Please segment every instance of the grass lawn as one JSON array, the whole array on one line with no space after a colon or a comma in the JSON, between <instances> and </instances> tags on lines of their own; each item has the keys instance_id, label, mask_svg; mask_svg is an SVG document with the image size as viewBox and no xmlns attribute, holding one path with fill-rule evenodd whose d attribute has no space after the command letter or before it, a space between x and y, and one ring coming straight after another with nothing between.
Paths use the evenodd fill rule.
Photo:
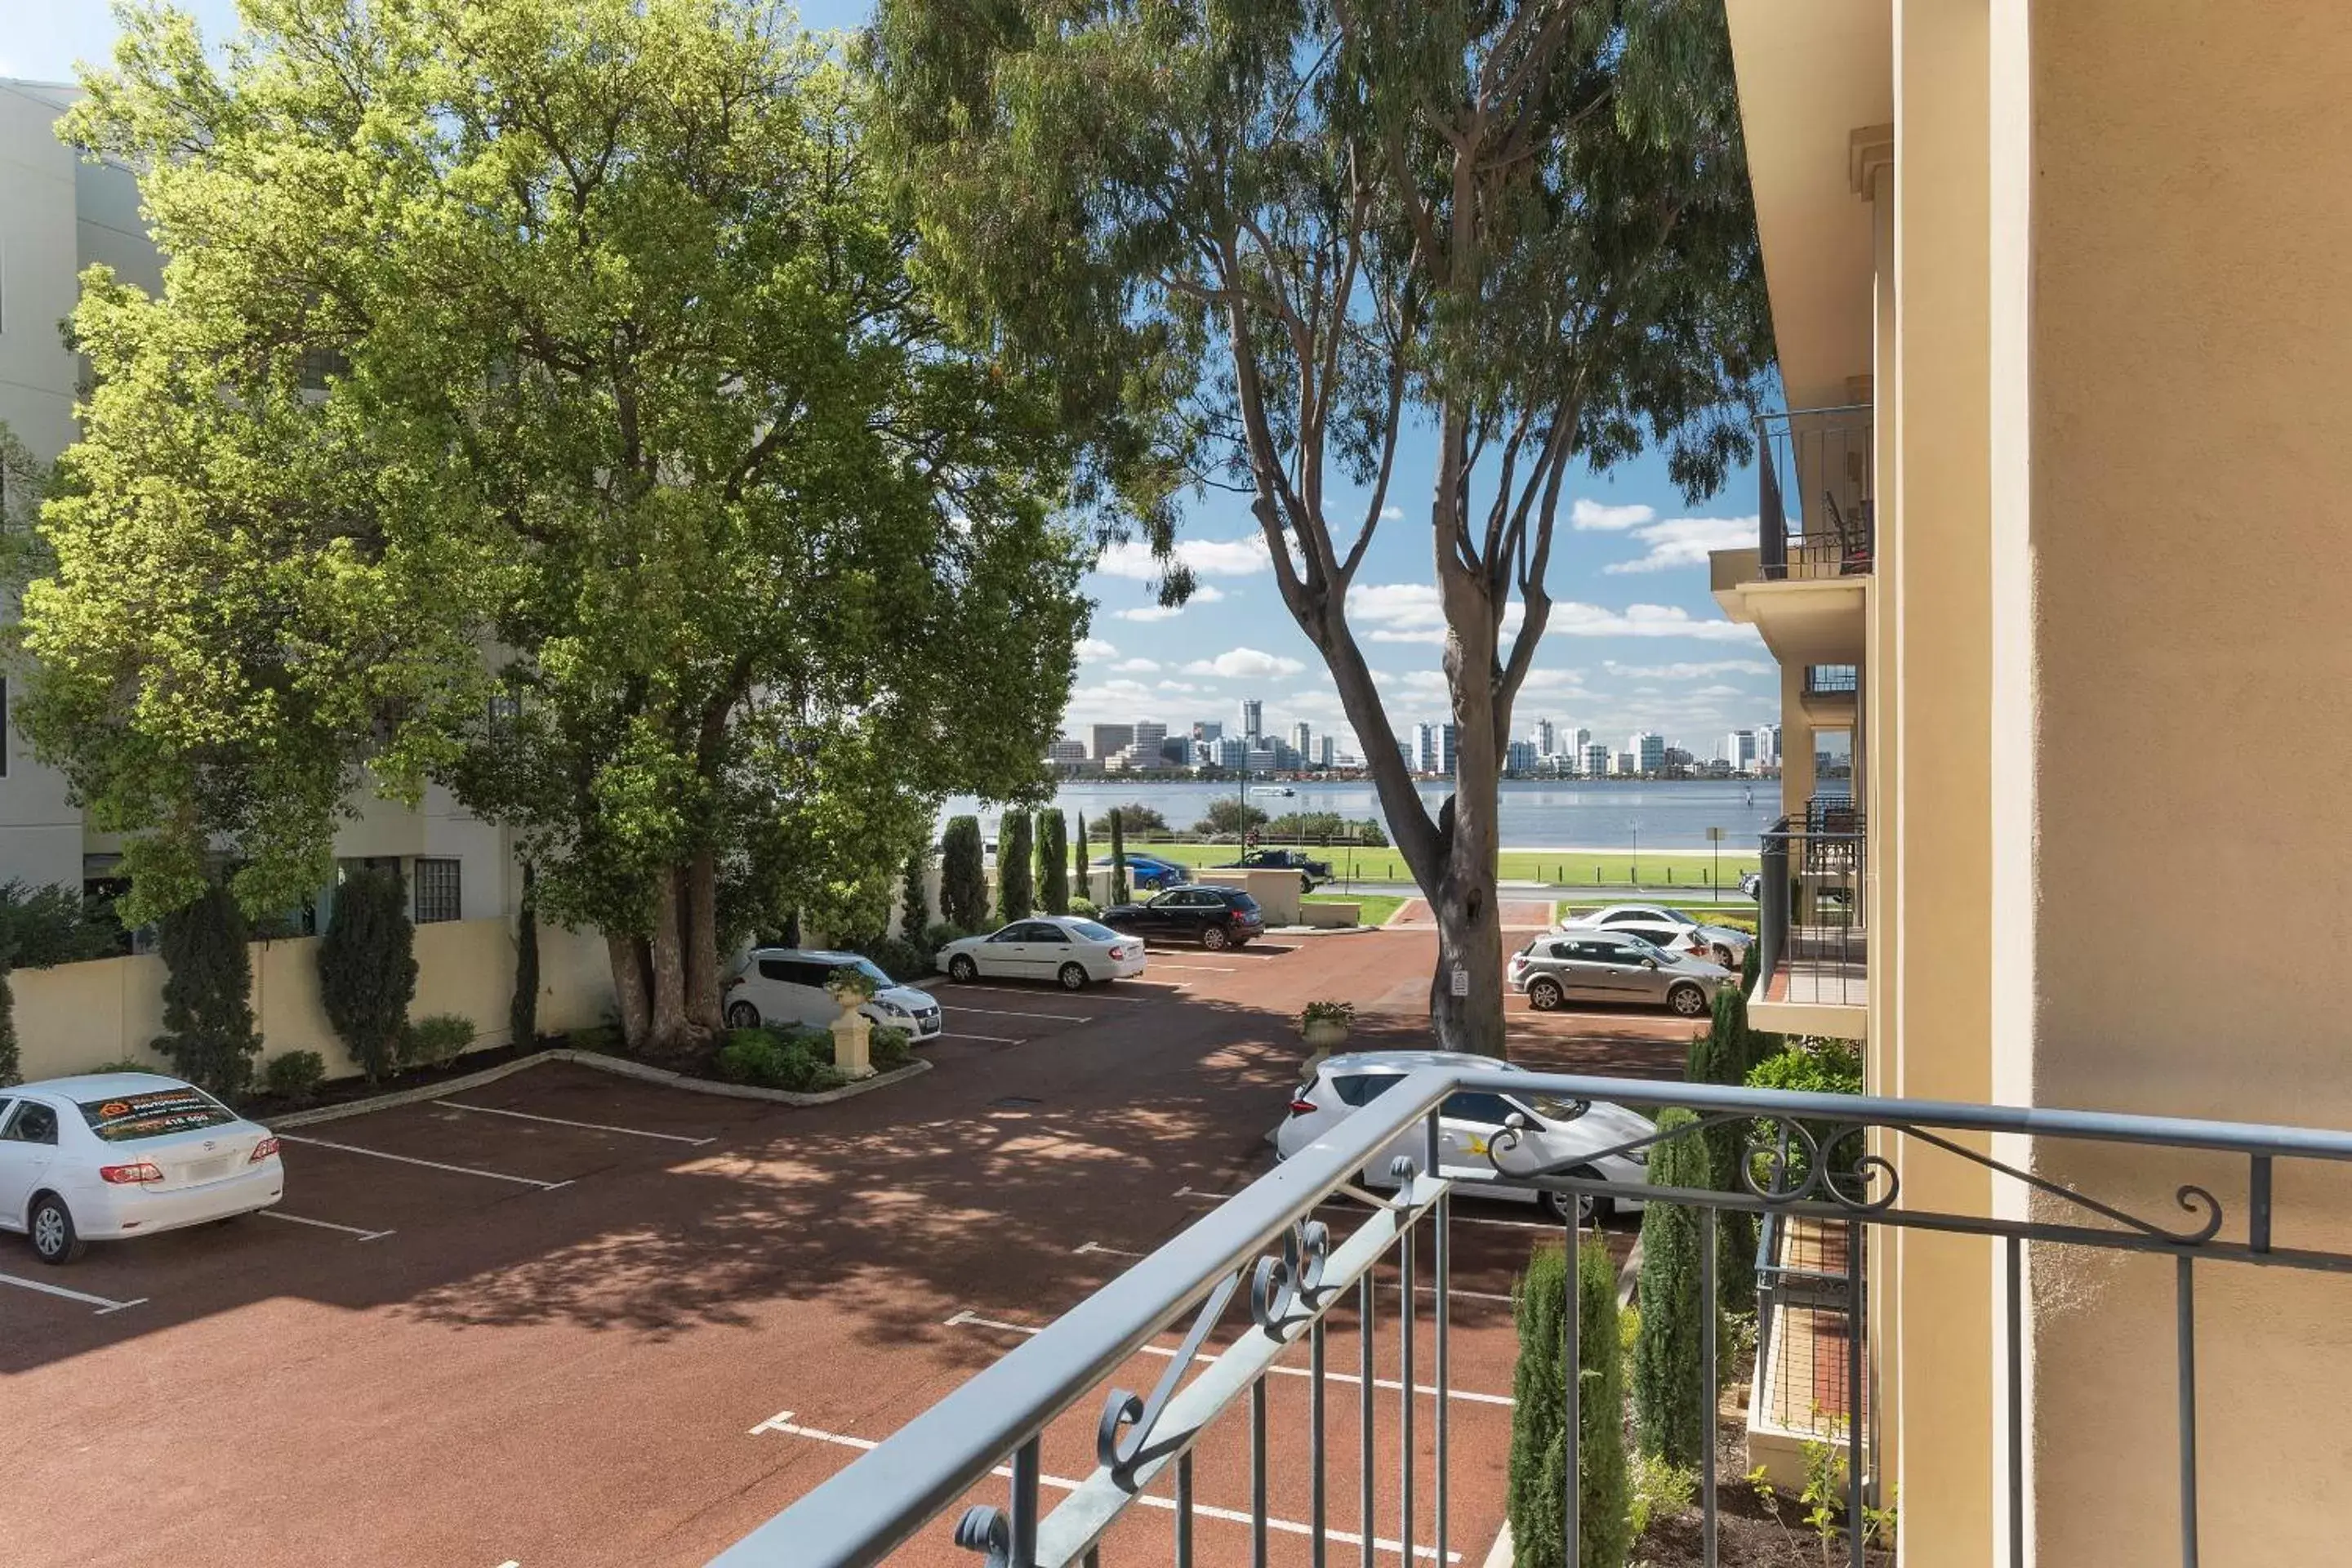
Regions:
<instances>
[{"instance_id":1,"label":"grass lawn","mask_svg":"<svg viewBox=\"0 0 2352 1568\"><path fill-rule=\"evenodd\" d=\"M1505 849L1499 856L1501 879L1573 887L1642 886L1707 890L1718 870L1725 889L1736 890L1738 874L1758 868L1754 853L1724 853L1719 859L1703 850L1570 855ZM1334 847L1309 848L1315 858L1329 860L1337 877L1372 881L1412 881L1412 876L1395 849ZM1145 843L1130 840L1132 849L1190 866L1207 866L1237 859L1241 850L1234 845Z\"/></svg>"},{"instance_id":2,"label":"grass lawn","mask_svg":"<svg viewBox=\"0 0 2352 1568\"><path fill-rule=\"evenodd\" d=\"M1381 894L1336 894L1319 893L1303 896L1302 902L1321 904L1353 903L1360 906L1359 921L1361 925L1377 926L1384 924L1407 900L1400 896Z\"/></svg>"}]
</instances>

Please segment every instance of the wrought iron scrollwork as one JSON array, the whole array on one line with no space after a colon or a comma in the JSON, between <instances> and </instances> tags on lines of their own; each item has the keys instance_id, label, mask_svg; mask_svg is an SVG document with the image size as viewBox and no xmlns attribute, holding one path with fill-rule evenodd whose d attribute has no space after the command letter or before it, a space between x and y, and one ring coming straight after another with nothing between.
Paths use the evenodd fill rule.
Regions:
<instances>
[{"instance_id":1,"label":"wrought iron scrollwork","mask_svg":"<svg viewBox=\"0 0 2352 1568\"><path fill-rule=\"evenodd\" d=\"M997 1508L978 1504L968 1509L959 1521L954 1532L954 1542L957 1546L982 1553L987 1568L1012 1568L1012 1533L1010 1518Z\"/></svg>"},{"instance_id":2,"label":"wrought iron scrollwork","mask_svg":"<svg viewBox=\"0 0 2352 1568\"><path fill-rule=\"evenodd\" d=\"M1181 1349L1160 1379L1148 1401L1131 1391L1115 1388L1108 1394L1097 1428L1097 1460L1122 1479L1140 1457L1154 1426L1204 1339L1222 1317L1243 1276L1239 1271L1224 1278L1203 1302Z\"/></svg>"},{"instance_id":3,"label":"wrought iron scrollwork","mask_svg":"<svg viewBox=\"0 0 2352 1568\"><path fill-rule=\"evenodd\" d=\"M2001 1174L2008 1175L2045 1194L2098 1215L2153 1238L2184 1247L2202 1246L2220 1233L2225 1219L2223 1205L2210 1190L2195 1184L2182 1184L2175 1189L2174 1201L2183 1212L2202 1217L2199 1225L2189 1230L2178 1230L2138 1216L2029 1171L1989 1157L1947 1138L1906 1125L1898 1130L1927 1144Z\"/></svg>"},{"instance_id":4,"label":"wrought iron scrollwork","mask_svg":"<svg viewBox=\"0 0 2352 1568\"><path fill-rule=\"evenodd\" d=\"M1252 1316L1258 1328L1274 1334L1303 1295L1311 1308L1319 1290L1329 1247L1329 1229L1320 1221L1307 1221L1295 1225L1285 1235L1281 1258L1263 1257L1256 1266L1252 1280L1251 1303Z\"/></svg>"},{"instance_id":5,"label":"wrought iron scrollwork","mask_svg":"<svg viewBox=\"0 0 2352 1568\"><path fill-rule=\"evenodd\" d=\"M1821 1132L1803 1121L1784 1118L1750 1132L1744 1145L1739 1173L1743 1184L1751 1194L1775 1205L1822 1199L1855 1214L1875 1214L1891 1207L1900 1192L1900 1173L1889 1159L1863 1148L1841 1161L1840 1149L1867 1137L1868 1127L1860 1123L1832 1124Z\"/></svg>"}]
</instances>

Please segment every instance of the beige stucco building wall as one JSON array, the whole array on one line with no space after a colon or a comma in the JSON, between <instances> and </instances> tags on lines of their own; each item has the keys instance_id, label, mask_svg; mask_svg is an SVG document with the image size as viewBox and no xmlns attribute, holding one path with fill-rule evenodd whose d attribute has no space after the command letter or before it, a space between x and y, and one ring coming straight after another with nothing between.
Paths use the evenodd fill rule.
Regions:
<instances>
[{"instance_id":1,"label":"beige stucco building wall","mask_svg":"<svg viewBox=\"0 0 2352 1568\"><path fill-rule=\"evenodd\" d=\"M2352 488L2352 409L2340 366L2352 335L2352 138L2340 131L2352 75L2346 12L2328 0L1727 0L1790 404L1802 408L1871 377L1882 498L1863 689L1869 733L1870 1087L1888 1093L2352 1128L2352 1084L2333 979L2351 944L2336 915L2352 866L2352 797L2325 763L2352 697L2352 532L2336 514ZM2032 1247L2025 1327L2028 1562L2131 1566L2179 1560L2173 1263ZM2346 1561L2352 1500L2352 1285L2211 1261L2195 1269L2202 1563L2211 1566ZM1992 1242L1912 1234L1885 1239L1872 1263L1874 1386L1886 1419L1880 1474L1899 1487L1906 1563L2006 1563L2001 1257ZM2246 1173L2208 1161L2046 1144L1994 1151L2160 1221L2180 1219L2175 1187L2204 1182L2244 1236ZM2021 1214L2021 1187L1896 1143L1907 1205ZM2281 1172L2279 1244L2352 1247L2352 1183ZM1883 164L1862 153L1873 132L1892 133Z\"/></svg>"}]
</instances>

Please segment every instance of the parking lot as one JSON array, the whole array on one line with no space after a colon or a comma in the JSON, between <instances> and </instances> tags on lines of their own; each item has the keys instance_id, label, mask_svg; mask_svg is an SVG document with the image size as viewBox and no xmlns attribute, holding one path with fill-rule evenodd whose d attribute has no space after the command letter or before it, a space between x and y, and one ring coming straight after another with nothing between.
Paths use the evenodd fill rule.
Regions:
<instances>
[{"instance_id":1,"label":"parking lot","mask_svg":"<svg viewBox=\"0 0 2352 1568\"><path fill-rule=\"evenodd\" d=\"M697 1094L552 1063L439 1100L286 1131L287 1197L268 1215L91 1250L70 1268L42 1268L19 1237L0 1237L0 1377L6 1391L11 1563L423 1563L441 1568L701 1563L1256 1175L1303 1056L1291 1022L1307 1000L1342 996L1360 1007L1354 1047L1422 1046L1433 938L1413 930L1258 943L1241 952L1157 952L1145 979L1067 995L1048 984L936 983L951 1036L924 1050L936 1070L870 1095L808 1110ZM1476 1563L1500 1521L1513 1352L1507 1289L1539 1228L1531 1208L1465 1203L1456 1213L1450 1409L1454 1430L1454 1557ZM1690 1025L1658 1015L1597 1010L1535 1015L1512 1002L1512 1052L1531 1065L1678 1077ZM1307 1561L1305 1349L1269 1382L1276 1562ZM1351 1307L1330 1319L1330 1528L1335 1549L1357 1550L1360 1344ZM1214 1436L1198 1463L1202 1561L1246 1560L1247 1433ZM1393 1478L1400 1406L1394 1270L1382 1273L1371 1410L1385 1477L1370 1529L1378 1556L1399 1563ZM1087 1401L1045 1436L1046 1475L1069 1481L1090 1471L1098 1401ZM1167 1560L1168 1514L1146 1505L1122 1524L1123 1561ZM1423 1295L1418 1399L1423 1464L1435 1398ZM1149 1391L1181 1336L1171 1333L1115 1381ZM969 1563L939 1530L906 1561Z\"/></svg>"}]
</instances>

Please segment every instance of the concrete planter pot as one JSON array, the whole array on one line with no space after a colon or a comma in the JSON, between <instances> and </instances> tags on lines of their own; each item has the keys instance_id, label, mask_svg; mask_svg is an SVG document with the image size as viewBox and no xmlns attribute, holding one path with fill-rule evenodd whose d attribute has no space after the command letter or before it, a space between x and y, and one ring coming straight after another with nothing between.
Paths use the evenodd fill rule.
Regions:
<instances>
[{"instance_id":1,"label":"concrete planter pot","mask_svg":"<svg viewBox=\"0 0 2352 1568\"><path fill-rule=\"evenodd\" d=\"M1327 1056L1345 1044L1349 1035L1349 1025L1343 1020L1318 1019L1301 1026L1301 1037L1304 1042L1317 1057Z\"/></svg>"}]
</instances>

